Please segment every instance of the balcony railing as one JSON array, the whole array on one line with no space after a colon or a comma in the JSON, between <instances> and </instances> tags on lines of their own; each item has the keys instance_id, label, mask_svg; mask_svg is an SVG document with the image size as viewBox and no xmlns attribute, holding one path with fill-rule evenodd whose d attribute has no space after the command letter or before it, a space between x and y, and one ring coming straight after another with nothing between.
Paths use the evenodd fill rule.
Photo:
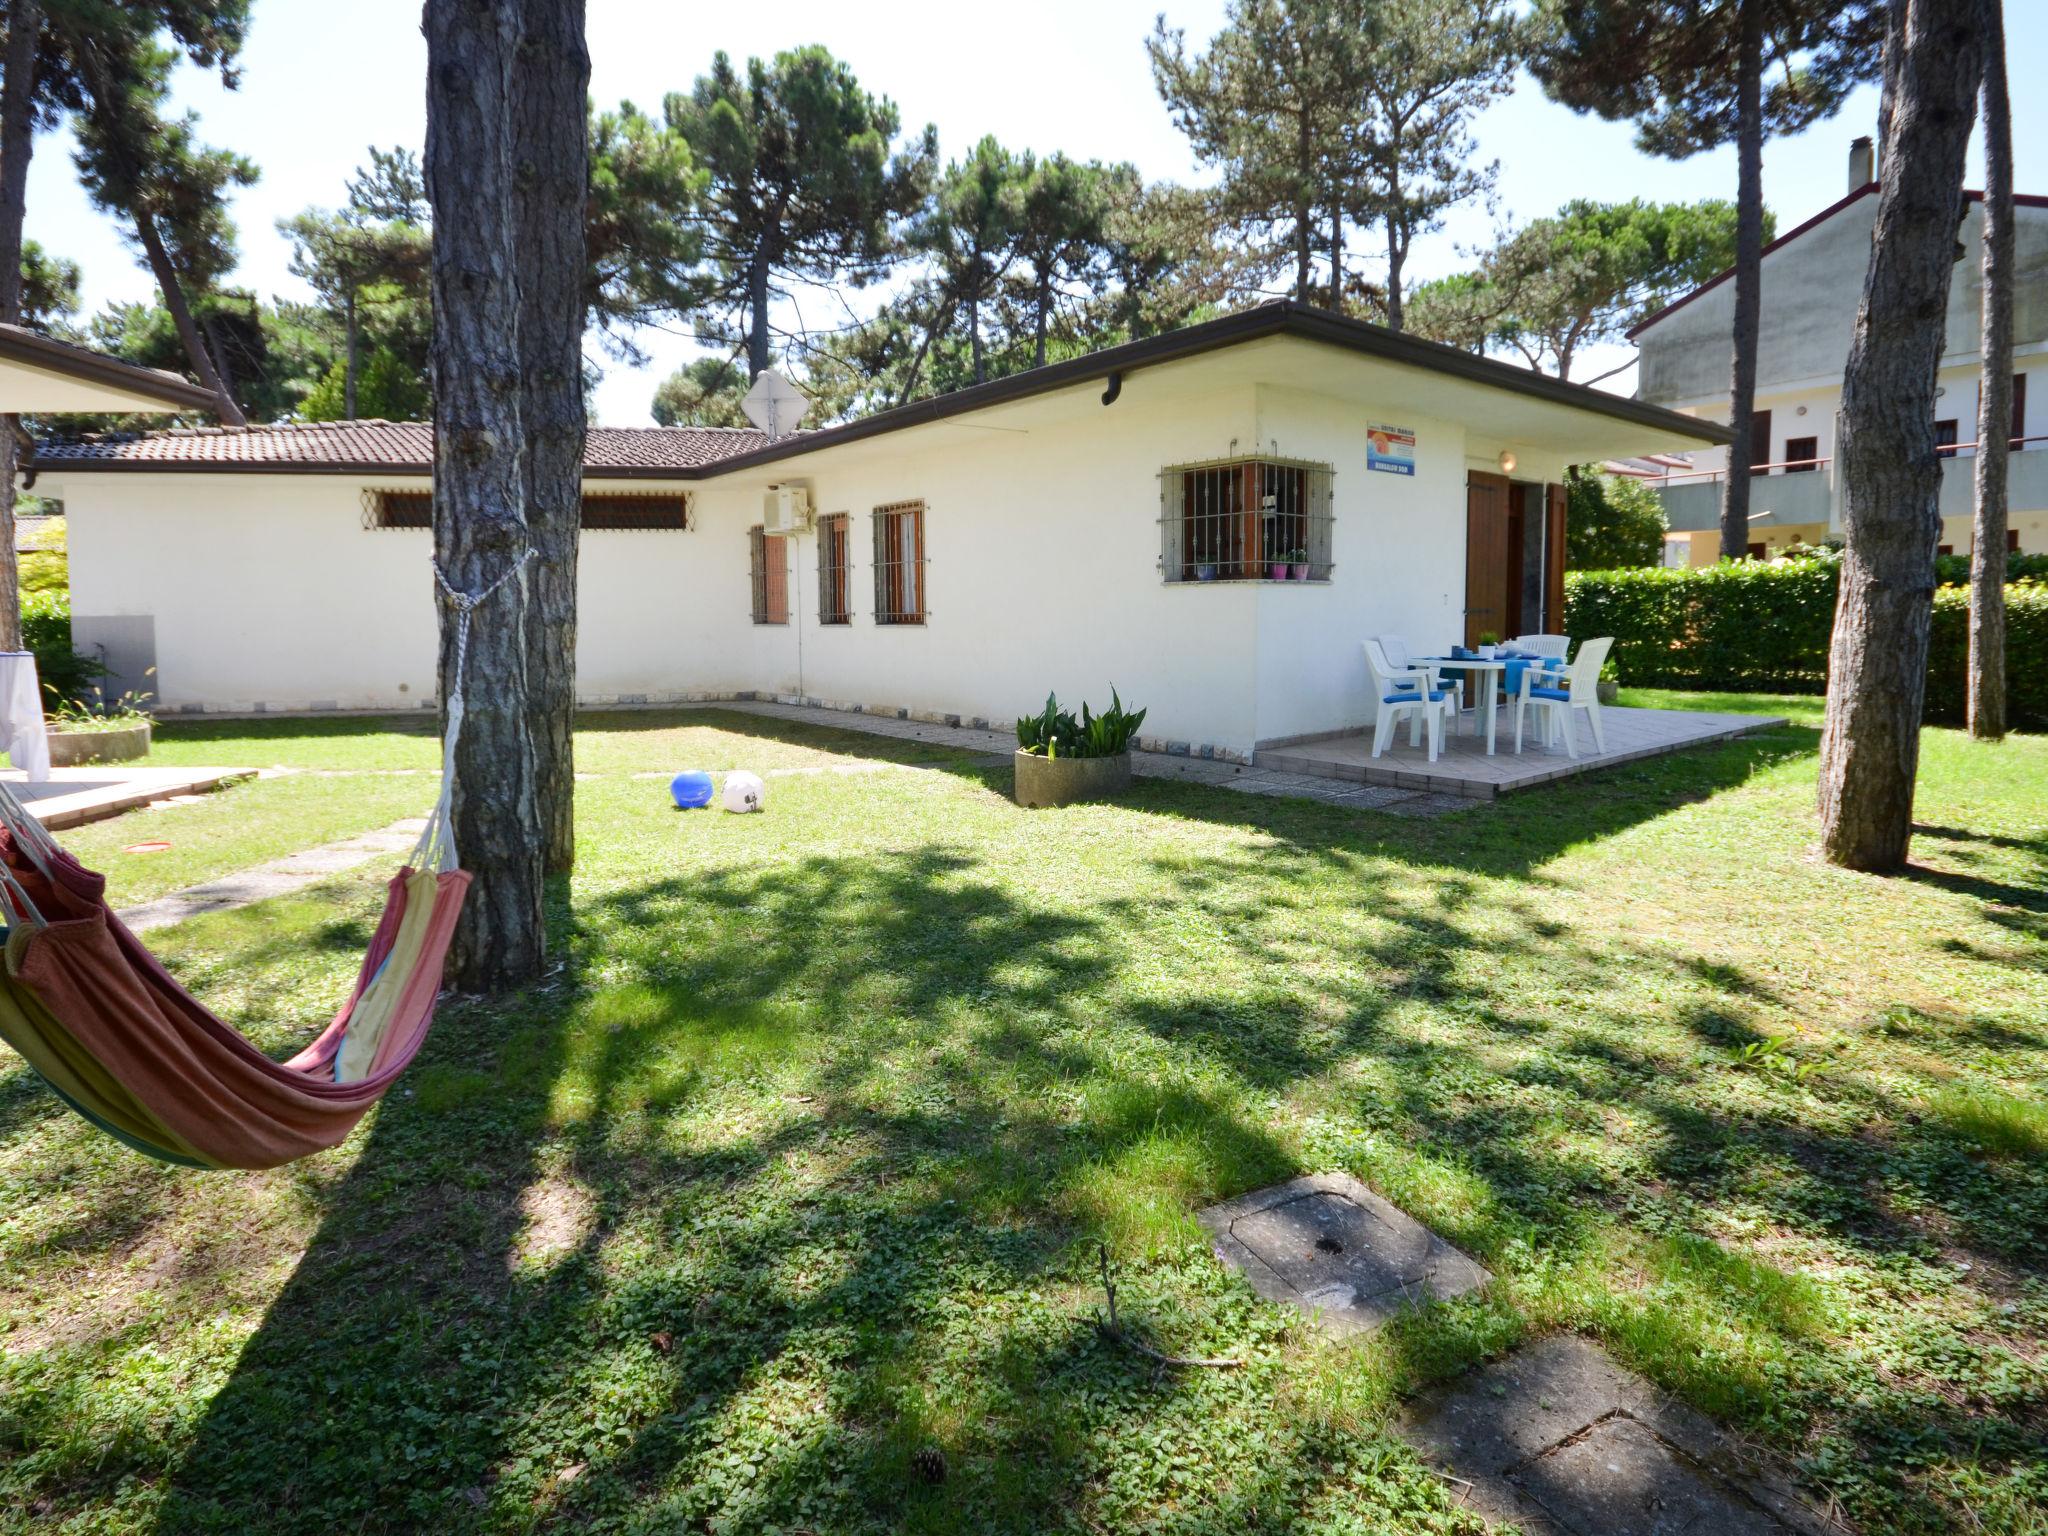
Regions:
<instances>
[{"instance_id":1,"label":"balcony railing","mask_svg":"<svg viewBox=\"0 0 2048 1536\"><path fill-rule=\"evenodd\" d=\"M1832 456L1756 465L1752 471L1753 519L1768 514L1775 526L1839 525L1838 490ZM1718 528L1725 469L1647 476L1644 482L1659 491L1672 532L1699 532ZM2009 475L2009 501L2013 511L2048 508L2048 451L2048 434L2012 439L2014 452ZM1939 510L1944 518L1970 517L1973 506L1974 453L1977 442L1942 445L1943 473Z\"/></svg>"}]
</instances>

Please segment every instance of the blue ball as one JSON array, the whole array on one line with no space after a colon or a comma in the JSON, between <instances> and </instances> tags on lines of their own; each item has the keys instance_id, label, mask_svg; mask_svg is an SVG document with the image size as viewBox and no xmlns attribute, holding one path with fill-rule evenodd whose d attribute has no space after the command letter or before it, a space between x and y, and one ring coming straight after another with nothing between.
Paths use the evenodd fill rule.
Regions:
<instances>
[{"instance_id":1,"label":"blue ball","mask_svg":"<svg viewBox=\"0 0 2048 1536\"><path fill-rule=\"evenodd\" d=\"M708 807L713 799L714 789L712 776L704 771L687 770L677 774L671 781L670 790L677 809L692 809Z\"/></svg>"}]
</instances>

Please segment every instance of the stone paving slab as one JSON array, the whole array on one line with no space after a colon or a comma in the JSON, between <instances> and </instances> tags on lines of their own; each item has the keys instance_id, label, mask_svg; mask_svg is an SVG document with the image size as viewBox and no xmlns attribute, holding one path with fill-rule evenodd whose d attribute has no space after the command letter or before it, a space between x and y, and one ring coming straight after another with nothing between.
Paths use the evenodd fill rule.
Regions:
<instances>
[{"instance_id":1,"label":"stone paving slab","mask_svg":"<svg viewBox=\"0 0 2048 1536\"><path fill-rule=\"evenodd\" d=\"M1461 1295L1488 1284L1491 1275L1471 1259L1346 1173L1307 1175L1206 1208L1197 1214L1219 1260L1243 1273L1261 1297L1305 1311L1325 1330L1341 1335L1370 1331L1404 1310Z\"/></svg>"},{"instance_id":2,"label":"stone paving slab","mask_svg":"<svg viewBox=\"0 0 2048 1536\"><path fill-rule=\"evenodd\" d=\"M1402 815L1425 817L1472 809L1479 802L1463 796L1433 792L1420 774L1410 786L1372 785L1328 775L1280 771L1262 766L1156 752L1133 752L1133 773L1139 777L1182 780L1259 796L1305 799L1357 809L1385 809ZM973 752L975 767L1007 766L1015 747L1014 733L969 726L946 726L874 714L754 701L735 701L703 706L901 739L933 742Z\"/></svg>"},{"instance_id":3,"label":"stone paving slab","mask_svg":"<svg viewBox=\"0 0 2048 1536\"><path fill-rule=\"evenodd\" d=\"M314 880L349 870L380 856L401 858L412 850L427 823L424 818L409 818L363 835L311 848L214 880L173 892L149 902L122 909L118 915L131 930L139 933L204 914L232 910L265 900L302 891Z\"/></svg>"},{"instance_id":4,"label":"stone paving slab","mask_svg":"<svg viewBox=\"0 0 2048 1536\"><path fill-rule=\"evenodd\" d=\"M230 783L256 776L257 769L236 767L139 767L123 764L52 768L47 781L31 785L17 769L2 770L14 795L46 829L63 830L167 800L205 793Z\"/></svg>"},{"instance_id":5,"label":"stone paving slab","mask_svg":"<svg viewBox=\"0 0 2048 1536\"><path fill-rule=\"evenodd\" d=\"M1619 1365L1596 1344L1573 1335L1552 1335L1452 1383L1418 1403L1403 1430L1410 1442L1463 1489L1467 1506L1491 1520L1516 1522L1530 1536L1816 1536L1840 1530L1804 1503L1784 1477L1750 1456L1710 1421Z\"/></svg>"}]
</instances>

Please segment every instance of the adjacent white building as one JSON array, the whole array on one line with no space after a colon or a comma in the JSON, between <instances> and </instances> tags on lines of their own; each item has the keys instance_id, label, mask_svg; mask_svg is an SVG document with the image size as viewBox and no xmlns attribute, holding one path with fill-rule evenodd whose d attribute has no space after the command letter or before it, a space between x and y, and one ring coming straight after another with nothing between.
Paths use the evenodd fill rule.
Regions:
<instances>
[{"instance_id":1,"label":"adjacent white building","mask_svg":"<svg viewBox=\"0 0 2048 1536\"><path fill-rule=\"evenodd\" d=\"M1848 195L1766 245L1761 271L1761 321L1754 427L1751 554L1768 557L1796 543L1817 544L1840 534L1840 497L1835 458L1836 416L1879 203L1869 140L1859 138L1851 151ZM2048 197L2020 196L2016 221L2017 266L2010 506L2011 548L2048 553ZM1953 446L1941 489L1942 552L1970 553L1980 357L1982 200L1968 192L1937 388L1936 437ZM1732 271L1721 274L1643 321L1630 334L1640 347L1639 398L1705 420L1728 422L1734 291ZM1693 470L1660 482L1673 536L1688 543L1691 564L1710 564L1719 556L1718 529L1726 449L1693 455Z\"/></svg>"},{"instance_id":2,"label":"adjacent white building","mask_svg":"<svg viewBox=\"0 0 2048 1536\"><path fill-rule=\"evenodd\" d=\"M758 695L927 717L1008 721L1047 695L1145 704L1155 743L1244 760L1260 745L1369 723L1374 715L1359 640L1397 632L1423 647L1557 628L1563 594L1563 475L1570 464L1726 443L1724 427L1285 302L780 441L722 429L593 429L587 452L577 655L580 695L594 706ZM41 448L38 491L60 497L68 514L75 635L129 686L147 686L170 713L425 708L435 703L436 613L429 570L431 430L422 424L359 423L173 432Z\"/></svg>"}]
</instances>

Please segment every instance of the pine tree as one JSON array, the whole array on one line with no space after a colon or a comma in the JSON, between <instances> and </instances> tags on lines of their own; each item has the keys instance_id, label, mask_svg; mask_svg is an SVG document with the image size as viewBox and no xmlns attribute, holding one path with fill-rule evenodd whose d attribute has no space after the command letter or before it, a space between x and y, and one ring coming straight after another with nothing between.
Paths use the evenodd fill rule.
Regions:
<instances>
[{"instance_id":1,"label":"pine tree","mask_svg":"<svg viewBox=\"0 0 2048 1536\"><path fill-rule=\"evenodd\" d=\"M1709 6L1694 0L1541 0L1529 28L1536 47L1530 65L1550 95L1576 109L1638 124L1637 143L1647 152L1676 159L1732 142L1738 150L1737 235L1731 380L1731 443L1721 522L1722 557L1741 558L1747 551L1751 466L1766 449L1751 440L1760 311L1760 271L1763 235L1762 149L1766 136L1794 133L1835 111L1849 90L1876 72L1884 0L1733 0Z\"/></svg>"},{"instance_id":2,"label":"pine tree","mask_svg":"<svg viewBox=\"0 0 2048 1536\"><path fill-rule=\"evenodd\" d=\"M1983 0L1985 36L1984 73L1981 91L1985 130L1986 175L1983 200L1980 401L1975 465L1970 624L1966 714L1970 733L1980 740L1998 740L2007 731L2005 578L2008 519L2007 488L2012 412L2012 363L2015 296L2015 222L2012 139L2001 0Z\"/></svg>"},{"instance_id":3,"label":"pine tree","mask_svg":"<svg viewBox=\"0 0 2048 1536\"><path fill-rule=\"evenodd\" d=\"M1984 20L1977 0L1891 0L1884 47L1881 181L1870 260L1844 378L1840 443L1845 541L1821 746L1819 799L1823 849L1828 860L1857 870L1899 869L1908 855L1927 664L1942 467L1933 432L1934 393L1953 275L1963 169L1984 69Z\"/></svg>"},{"instance_id":4,"label":"pine tree","mask_svg":"<svg viewBox=\"0 0 2048 1536\"><path fill-rule=\"evenodd\" d=\"M864 91L849 68L815 45L748 62L743 76L722 51L688 94L669 94L663 107L667 125L681 134L707 179L702 201L706 251L718 274L708 303L746 349L750 374L759 375L771 362L772 305L784 282L859 285L883 274L893 257L898 224L924 204L937 156L935 130L898 145L899 117L894 103Z\"/></svg>"}]
</instances>

